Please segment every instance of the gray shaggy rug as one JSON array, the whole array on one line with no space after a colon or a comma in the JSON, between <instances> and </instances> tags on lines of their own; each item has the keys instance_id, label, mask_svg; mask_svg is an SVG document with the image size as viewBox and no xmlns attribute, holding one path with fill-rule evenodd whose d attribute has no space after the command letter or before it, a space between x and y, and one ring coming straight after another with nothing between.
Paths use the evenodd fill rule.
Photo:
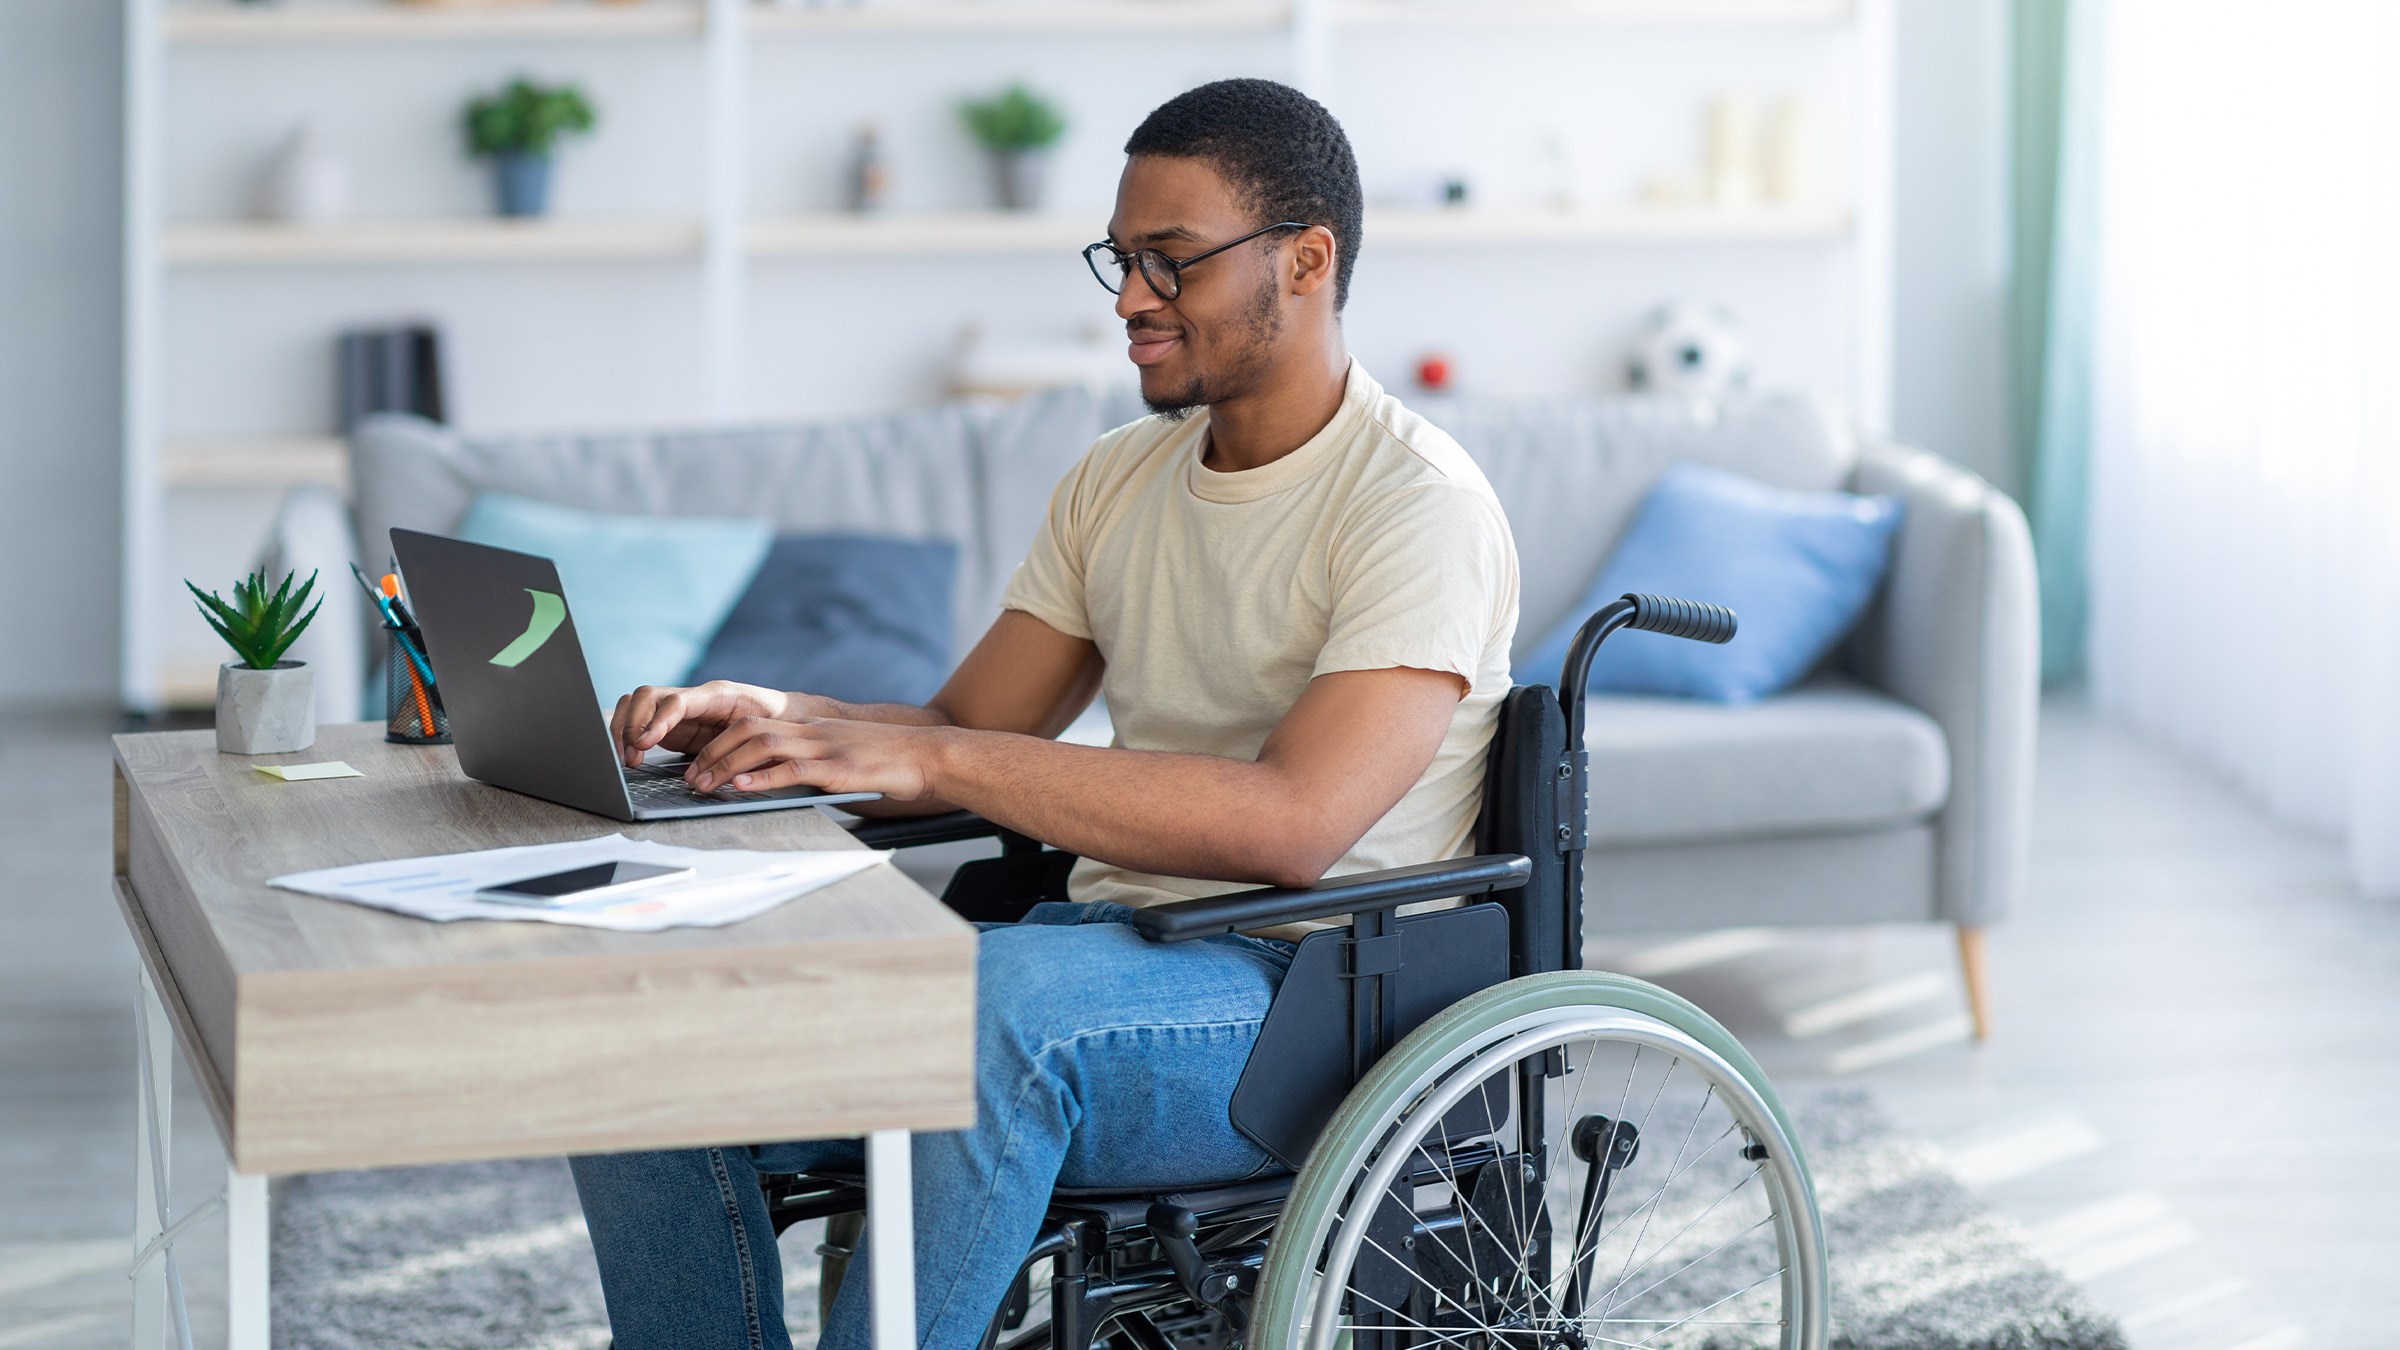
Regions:
<instances>
[{"instance_id":1,"label":"gray shaggy rug","mask_svg":"<svg viewBox=\"0 0 2400 1350\"><path fill-rule=\"evenodd\" d=\"M286 1350L594 1350L609 1343L597 1275L570 1177L559 1160L321 1174L278 1182L273 1199L273 1342ZM1795 1092L1788 1103L1817 1178L1834 1278L1834 1346L1847 1350L2124 1350L2123 1334L2064 1277L2033 1254L2016 1227L1990 1213L1944 1170L1938 1149L1895 1132L1863 1090ZM803 1224L786 1235L787 1309L796 1342L814 1340L817 1224ZM1708 1345L1742 1345L1719 1332ZM1754 1256L1771 1270L1771 1251Z\"/></svg>"}]
</instances>

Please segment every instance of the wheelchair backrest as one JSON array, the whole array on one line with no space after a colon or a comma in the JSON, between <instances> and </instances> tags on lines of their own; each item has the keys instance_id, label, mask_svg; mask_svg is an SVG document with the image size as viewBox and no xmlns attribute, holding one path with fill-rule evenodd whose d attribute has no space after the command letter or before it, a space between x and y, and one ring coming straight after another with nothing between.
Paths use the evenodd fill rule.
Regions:
<instances>
[{"instance_id":1,"label":"wheelchair backrest","mask_svg":"<svg viewBox=\"0 0 2400 1350\"><path fill-rule=\"evenodd\" d=\"M1521 854L1533 861L1533 874L1524 888L1488 897L1510 911L1511 977L1581 967L1581 854L1586 836L1586 761L1581 748L1566 745L1566 719L1554 690L1545 684L1513 687L1503 699L1490 752L1478 831L1480 854Z\"/></svg>"}]
</instances>

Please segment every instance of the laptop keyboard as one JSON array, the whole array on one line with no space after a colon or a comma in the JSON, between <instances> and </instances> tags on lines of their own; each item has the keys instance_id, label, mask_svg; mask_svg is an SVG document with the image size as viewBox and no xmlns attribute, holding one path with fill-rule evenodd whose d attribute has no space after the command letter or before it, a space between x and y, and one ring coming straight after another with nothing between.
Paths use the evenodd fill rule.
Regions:
<instances>
[{"instance_id":1,"label":"laptop keyboard","mask_svg":"<svg viewBox=\"0 0 2400 1350\"><path fill-rule=\"evenodd\" d=\"M692 790L683 778L681 768L645 765L625 771L626 788L635 806L683 805L743 801L768 800L768 794L728 790L699 793Z\"/></svg>"}]
</instances>

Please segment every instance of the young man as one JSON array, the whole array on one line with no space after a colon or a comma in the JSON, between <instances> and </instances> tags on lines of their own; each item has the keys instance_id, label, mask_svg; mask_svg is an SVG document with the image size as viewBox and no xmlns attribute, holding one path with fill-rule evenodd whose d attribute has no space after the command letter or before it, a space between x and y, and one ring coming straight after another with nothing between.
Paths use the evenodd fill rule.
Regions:
<instances>
[{"instance_id":1,"label":"young man","mask_svg":"<svg viewBox=\"0 0 2400 1350\"><path fill-rule=\"evenodd\" d=\"M927 707L860 706L730 684L637 691L618 704L612 725L629 763L657 744L694 753L688 776L700 790L804 783L885 794L887 812L965 808L1080 855L1066 903L984 931L979 944L977 1125L914 1139L919 1340L933 1350L973 1350L1028 1248L1054 1184L1127 1187L1236 1181L1273 1165L1227 1122L1227 1104L1292 948L1258 935L1151 945L1124 923L1128 907L1467 854L1517 613L1518 562L1492 490L1458 445L1389 398L1346 354L1339 317L1360 242L1361 193L1351 146L1330 113L1297 91L1263 80L1229 80L1192 90L1160 107L1132 134L1107 240L1085 252L1125 323L1151 417L1103 436L1065 481L993 627ZM856 1143L807 1143L578 1158L574 1165L621 1350L784 1347L780 1266L757 1177L858 1156ZM852 1270L823 1335L828 1350L865 1347L867 1279ZM1106 750L1051 739L1103 691L1118 735Z\"/></svg>"}]
</instances>

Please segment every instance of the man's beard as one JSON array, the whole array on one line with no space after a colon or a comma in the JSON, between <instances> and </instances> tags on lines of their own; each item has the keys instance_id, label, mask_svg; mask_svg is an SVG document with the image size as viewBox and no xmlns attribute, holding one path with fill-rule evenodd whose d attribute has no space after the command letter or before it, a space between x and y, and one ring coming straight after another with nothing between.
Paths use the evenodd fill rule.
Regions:
<instances>
[{"instance_id":1,"label":"man's beard","mask_svg":"<svg viewBox=\"0 0 2400 1350\"><path fill-rule=\"evenodd\" d=\"M1239 345L1230 350L1223 370L1197 373L1181 388L1156 396L1144 392L1143 399L1150 412L1171 423L1187 419L1196 409L1252 392L1264 382L1265 373L1271 365L1273 343L1280 330L1282 315L1278 304L1279 288L1272 273L1263 282L1241 324Z\"/></svg>"}]
</instances>

